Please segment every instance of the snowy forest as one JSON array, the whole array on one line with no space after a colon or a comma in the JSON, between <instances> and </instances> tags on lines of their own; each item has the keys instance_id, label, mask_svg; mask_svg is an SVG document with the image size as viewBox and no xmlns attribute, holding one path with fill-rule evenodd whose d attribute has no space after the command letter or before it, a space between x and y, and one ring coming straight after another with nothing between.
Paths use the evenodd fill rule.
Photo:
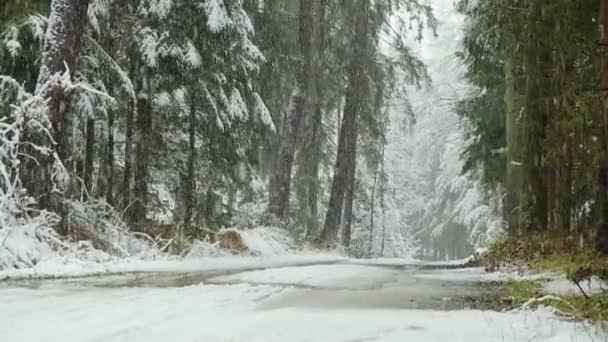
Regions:
<instances>
[{"instance_id":1,"label":"snowy forest","mask_svg":"<svg viewBox=\"0 0 608 342\"><path fill-rule=\"evenodd\" d=\"M465 9L451 26L438 28L433 8L422 1L402 0L340 2L336 1L140 1L100 0L92 1L7 1L3 6L0 60L2 99L2 235L11 236L10 230L56 235L73 241L92 240L94 246L109 249L118 235L141 236L180 254L198 241L215 240L217 232L230 228L279 227L301 242L321 247L342 246L351 254L361 257L409 255L438 259L463 258L498 235L502 228L500 183L482 183L482 160L463 160L467 150L473 146L475 118L459 104L460 98L475 91L463 79L464 67L453 58L460 46L453 26L464 20ZM448 74L453 78L434 85L433 79ZM424 52L435 60L422 61ZM455 11L446 0L446 11ZM437 50L448 43L449 51Z\"/></svg>"},{"instance_id":2,"label":"snowy forest","mask_svg":"<svg viewBox=\"0 0 608 342\"><path fill-rule=\"evenodd\" d=\"M343 1L171 0L9 1L2 5L0 69L2 159L0 235L6 244L11 236L38 236L38 240L92 241L94 247L112 251L116 237L138 237L174 253L183 253L200 241L217 241L219 232L234 228L274 227L285 230L300 243L324 248L339 246L356 257L406 256L435 259L461 259L507 232L515 234L548 230L578 235L582 243L594 241L601 252L608 249L607 159L608 151L602 80L604 50L598 30L602 23L597 2L437 1L434 7L422 0ZM7 249L18 260L29 257ZM450 19L439 25L436 14Z\"/></svg>"},{"instance_id":3,"label":"snowy forest","mask_svg":"<svg viewBox=\"0 0 608 342\"><path fill-rule=\"evenodd\" d=\"M415 336L422 342L461 338L467 341L588 341L605 341L608 325L608 0L2 0L0 7L0 335L8 340L121 341L191 340L228 341L403 341ZM65 325L75 313L85 318L72 334L52 335L73 328ZM491 328L479 327L478 321L492 321ZM30 329L34 320L42 329Z\"/></svg>"}]
</instances>

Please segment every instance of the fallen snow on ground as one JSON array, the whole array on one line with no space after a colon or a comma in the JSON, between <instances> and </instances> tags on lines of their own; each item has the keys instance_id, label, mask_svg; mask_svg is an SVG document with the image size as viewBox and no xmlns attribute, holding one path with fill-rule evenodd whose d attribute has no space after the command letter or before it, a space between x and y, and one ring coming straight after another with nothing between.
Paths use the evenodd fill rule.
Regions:
<instances>
[{"instance_id":1,"label":"fallen snow on ground","mask_svg":"<svg viewBox=\"0 0 608 342\"><path fill-rule=\"evenodd\" d=\"M79 341L211 341L290 342L307 341L331 342L348 341L415 341L419 342L454 341L478 342L543 341L560 342L573 341L582 342L602 340L588 324L563 322L546 310L531 312L504 313L473 311L455 311L451 312L377 309L361 310L340 308L320 310L295 307L261 311L258 306L276 296L292 290L288 287L239 285L229 286L212 286L198 285L181 288L155 289L145 288L100 289L84 288L53 288L41 290L17 289L0 289L0 336L7 341Z\"/></svg>"},{"instance_id":2,"label":"fallen snow on ground","mask_svg":"<svg viewBox=\"0 0 608 342\"><path fill-rule=\"evenodd\" d=\"M251 230L240 230L239 233L243 241L243 245L247 247L248 252L254 255L272 256L283 255L291 253L295 244L292 238L288 236L288 235L284 229L273 227L259 227Z\"/></svg>"},{"instance_id":3,"label":"fallen snow on ground","mask_svg":"<svg viewBox=\"0 0 608 342\"><path fill-rule=\"evenodd\" d=\"M139 253L145 242L129 237L128 242L130 246L137 244L132 254L119 257L94 249L88 242L74 243L63 242L55 237L56 244L61 244L61 248L51 248L48 242L41 240L36 234L22 229L0 230L0 281L9 278L56 278L75 277L132 272L179 272L204 271L222 267L236 269L256 267L274 267L343 260L347 258L318 251L301 251L298 255L294 255L294 243L286 231L278 228L261 227L253 229L238 231L249 254L254 256L234 256L221 250L215 245L205 242L196 243L190 253L183 258L162 253L150 246L145 254ZM8 232L13 232L8 240L4 235ZM17 264L12 259L25 261Z\"/></svg>"},{"instance_id":4,"label":"fallen snow on ground","mask_svg":"<svg viewBox=\"0 0 608 342\"><path fill-rule=\"evenodd\" d=\"M170 273L193 272L199 272L218 270L237 270L292 266L321 263L338 262L347 259L329 254L313 254L309 255L298 255L271 257L227 257L192 259L168 259L152 261L132 260L118 260L102 263L95 263L73 260L67 262L63 259L52 259L42 262L31 268L25 269L11 269L0 271L0 280L11 278L53 278L82 277L96 275L128 273L153 273L166 272Z\"/></svg>"},{"instance_id":5,"label":"fallen snow on ground","mask_svg":"<svg viewBox=\"0 0 608 342\"><path fill-rule=\"evenodd\" d=\"M422 264L428 264L420 260L415 259L411 258L377 258L375 259L351 259L350 262L351 264L366 265L388 266L403 267L412 266L416 266Z\"/></svg>"}]
</instances>

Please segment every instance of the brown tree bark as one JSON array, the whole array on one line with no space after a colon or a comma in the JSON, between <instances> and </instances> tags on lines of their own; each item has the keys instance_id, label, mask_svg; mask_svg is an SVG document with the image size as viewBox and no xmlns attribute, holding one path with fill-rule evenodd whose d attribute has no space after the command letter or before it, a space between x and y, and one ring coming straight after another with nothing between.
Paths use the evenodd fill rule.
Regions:
<instances>
[{"instance_id":1,"label":"brown tree bark","mask_svg":"<svg viewBox=\"0 0 608 342\"><path fill-rule=\"evenodd\" d=\"M269 211L281 220L287 220L289 205L291 178L297 144L297 139L305 114L305 110L310 94L311 73L313 69L313 54L314 2L309 0L300 0L299 29L299 61L296 70L296 85L291 98L289 107L285 114L279 145L274 160L274 168L272 172L269 187Z\"/></svg>"}]
</instances>

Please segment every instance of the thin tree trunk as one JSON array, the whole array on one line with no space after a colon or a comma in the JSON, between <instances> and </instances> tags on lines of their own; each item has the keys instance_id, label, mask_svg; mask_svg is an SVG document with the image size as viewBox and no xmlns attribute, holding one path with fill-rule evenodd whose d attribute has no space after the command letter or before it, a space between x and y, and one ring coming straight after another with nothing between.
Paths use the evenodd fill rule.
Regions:
<instances>
[{"instance_id":1,"label":"thin tree trunk","mask_svg":"<svg viewBox=\"0 0 608 342\"><path fill-rule=\"evenodd\" d=\"M291 180L291 176L297 144L297 139L303 120L306 105L310 95L310 78L313 67L313 60L314 56L313 47L314 7L313 1L307 0L300 0L299 29L299 39L300 59L296 72L296 85L292 95L289 107L285 115L281 138L274 160L274 168L271 175L269 191L269 211L281 220L288 220L288 214Z\"/></svg>"},{"instance_id":2,"label":"thin tree trunk","mask_svg":"<svg viewBox=\"0 0 608 342\"><path fill-rule=\"evenodd\" d=\"M522 159L521 152L521 141L520 137L521 126L518 121L520 110L519 98L516 87L516 78L513 58L507 58L505 62L505 72L506 90L505 94L506 116L507 157L506 184L506 194L504 210L507 227L510 232L516 232L520 227L520 203Z\"/></svg>"},{"instance_id":3,"label":"thin tree trunk","mask_svg":"<svg viewBox=\"0 0 608 342\"><path fill-rule=\"evenodd\" d=\"M84 182L85 190L87 198L92 196L93 173L94 169L95 147L95 123L94 119L88 118L86 124L86 137L85 152L84 177Z\"/></svg>"},{"instance_id":4,"label":"thin tree trunk","mask_svg":"<svg viewBox=\"0 0 608 342\"><path fill-rule=\"evenodd\" d=\"M342 238L342 245L349 248L352 231L353 209L355 193L356 177L357 151L358 129L358 122L356 117L353 121L353 126L348 135L347 171L346 180L346 187L344 204L345 208L344 213L344 222Z\"/></svg>"},{"instance_id":5,"label":"thin tree trunk","mask_svg":"<svg viewBox=\"0 0 608 342\"><path fill-rule=\"evenodd\" d=\"M135 168L134 191L135 199L133 205L133 219L137 226L145 221L147 215L148 195L148 173L150 148L152 143L150 138L152 127L152 109L150 99L151 92L150 89L150 81L146 71L144 71L144 83L142 89L147 94L141 94L138 101L136 143Z\"/></svg>"},{"instance_id":6,"label":"thin tree trunk","mask_svg":"<svg viewBox=\"0 0 608 342\"><path fill-rule=\"evenodd\" d=\"M376 165L376 169L374 173L374 177L371 194L370 213L370 227L369 238L368 257L372 257L373 249L374 236L375 226L374 227L375 221L375 205L376 189L378 181L378 175L380 167L379 165Z\"/></svg>"},{"instance_id":7,"label":"thin tree trunk","mask_svg":"<svg viewBox=\"0 0 608 342\"><path fill-rule=\"evenodd\" d=\"M130 213L130 208L132 199L131 184L133 159L132 152L134 133L134 125L135 113L137 109L136 99L130 99L126 115L126 127L125 148L124 169L122 189L122 197L123 209ZM137 68L135 62L131 59L131 66L130 75L133 79L136 76L135 71ZM130 218L130 215L126 215Z\"/></svg>"},{"instance_id":8,"label":"thin tree trunk","mask_svg":"<svg viewBox=\"0 0 608 342\"><path fill-rule=\"evenodd\" d=\"M194 204L196 188L195 172L196 156L196 109L194 97L194 89L191 90L191 102L189 122L189 153L187 165L187 177L184 191L185 193L185 205L184 228L185 231L191 233L192 218L195 204Z\"/></svg>"},{"instance_id":9,"label":"thin tree trunk","mask_svg":"<svg viewBox=\"0 0 608 342\"><path fill-rule=\"evenodd\" d=\"M386 141L384 136L383 140L381 154L380 189L380 205L382 213L382 219L381 246L380 257L384 256L385 243L386 225L385 219L386 215L385 196L385 184L386 180L385 169L385 161ZM388 124L388 116L384 123L384 132L388 131L387 130Z\"/></svg>"},{"instance_id":10,"label":"thin tree trunk","mask_svg":"<svg viewBox=\"0 0 608 342\"><path fill-rule=\"evenodd\" d=\"M108 137L107 146L106 165L107 179L106 200L109 205L114 206L114 141L114 127L115 113L111 108L108 112Z\"/></svg>"}]
</instances>

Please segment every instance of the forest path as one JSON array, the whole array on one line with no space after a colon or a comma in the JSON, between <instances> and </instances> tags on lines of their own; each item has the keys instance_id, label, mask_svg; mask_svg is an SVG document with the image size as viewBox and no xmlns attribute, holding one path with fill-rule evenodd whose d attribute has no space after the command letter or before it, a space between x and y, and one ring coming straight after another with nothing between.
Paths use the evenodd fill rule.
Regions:
<instances>
[{"instance_id":1,"label":"forest path","mask_svg":"<svg viewBox=\"0 0 608 342\"><path fill-rule=\"evenodd\" d=\"M417 341L593 341L589 327L583 324L563 322L547 311L502 313L484 310L484 295L492 292L496 283L486 282L480 269L422 270L419 264L399 264L382 262L376 265L355 260L252 270L216 271L212 274L180 273L131 274L89 278L66 281L40 281L34 286L31 282L25 287L0 287L0 336L7 341L324 341L403 341L412 337Z\"/></svg>"}]
</instances>

